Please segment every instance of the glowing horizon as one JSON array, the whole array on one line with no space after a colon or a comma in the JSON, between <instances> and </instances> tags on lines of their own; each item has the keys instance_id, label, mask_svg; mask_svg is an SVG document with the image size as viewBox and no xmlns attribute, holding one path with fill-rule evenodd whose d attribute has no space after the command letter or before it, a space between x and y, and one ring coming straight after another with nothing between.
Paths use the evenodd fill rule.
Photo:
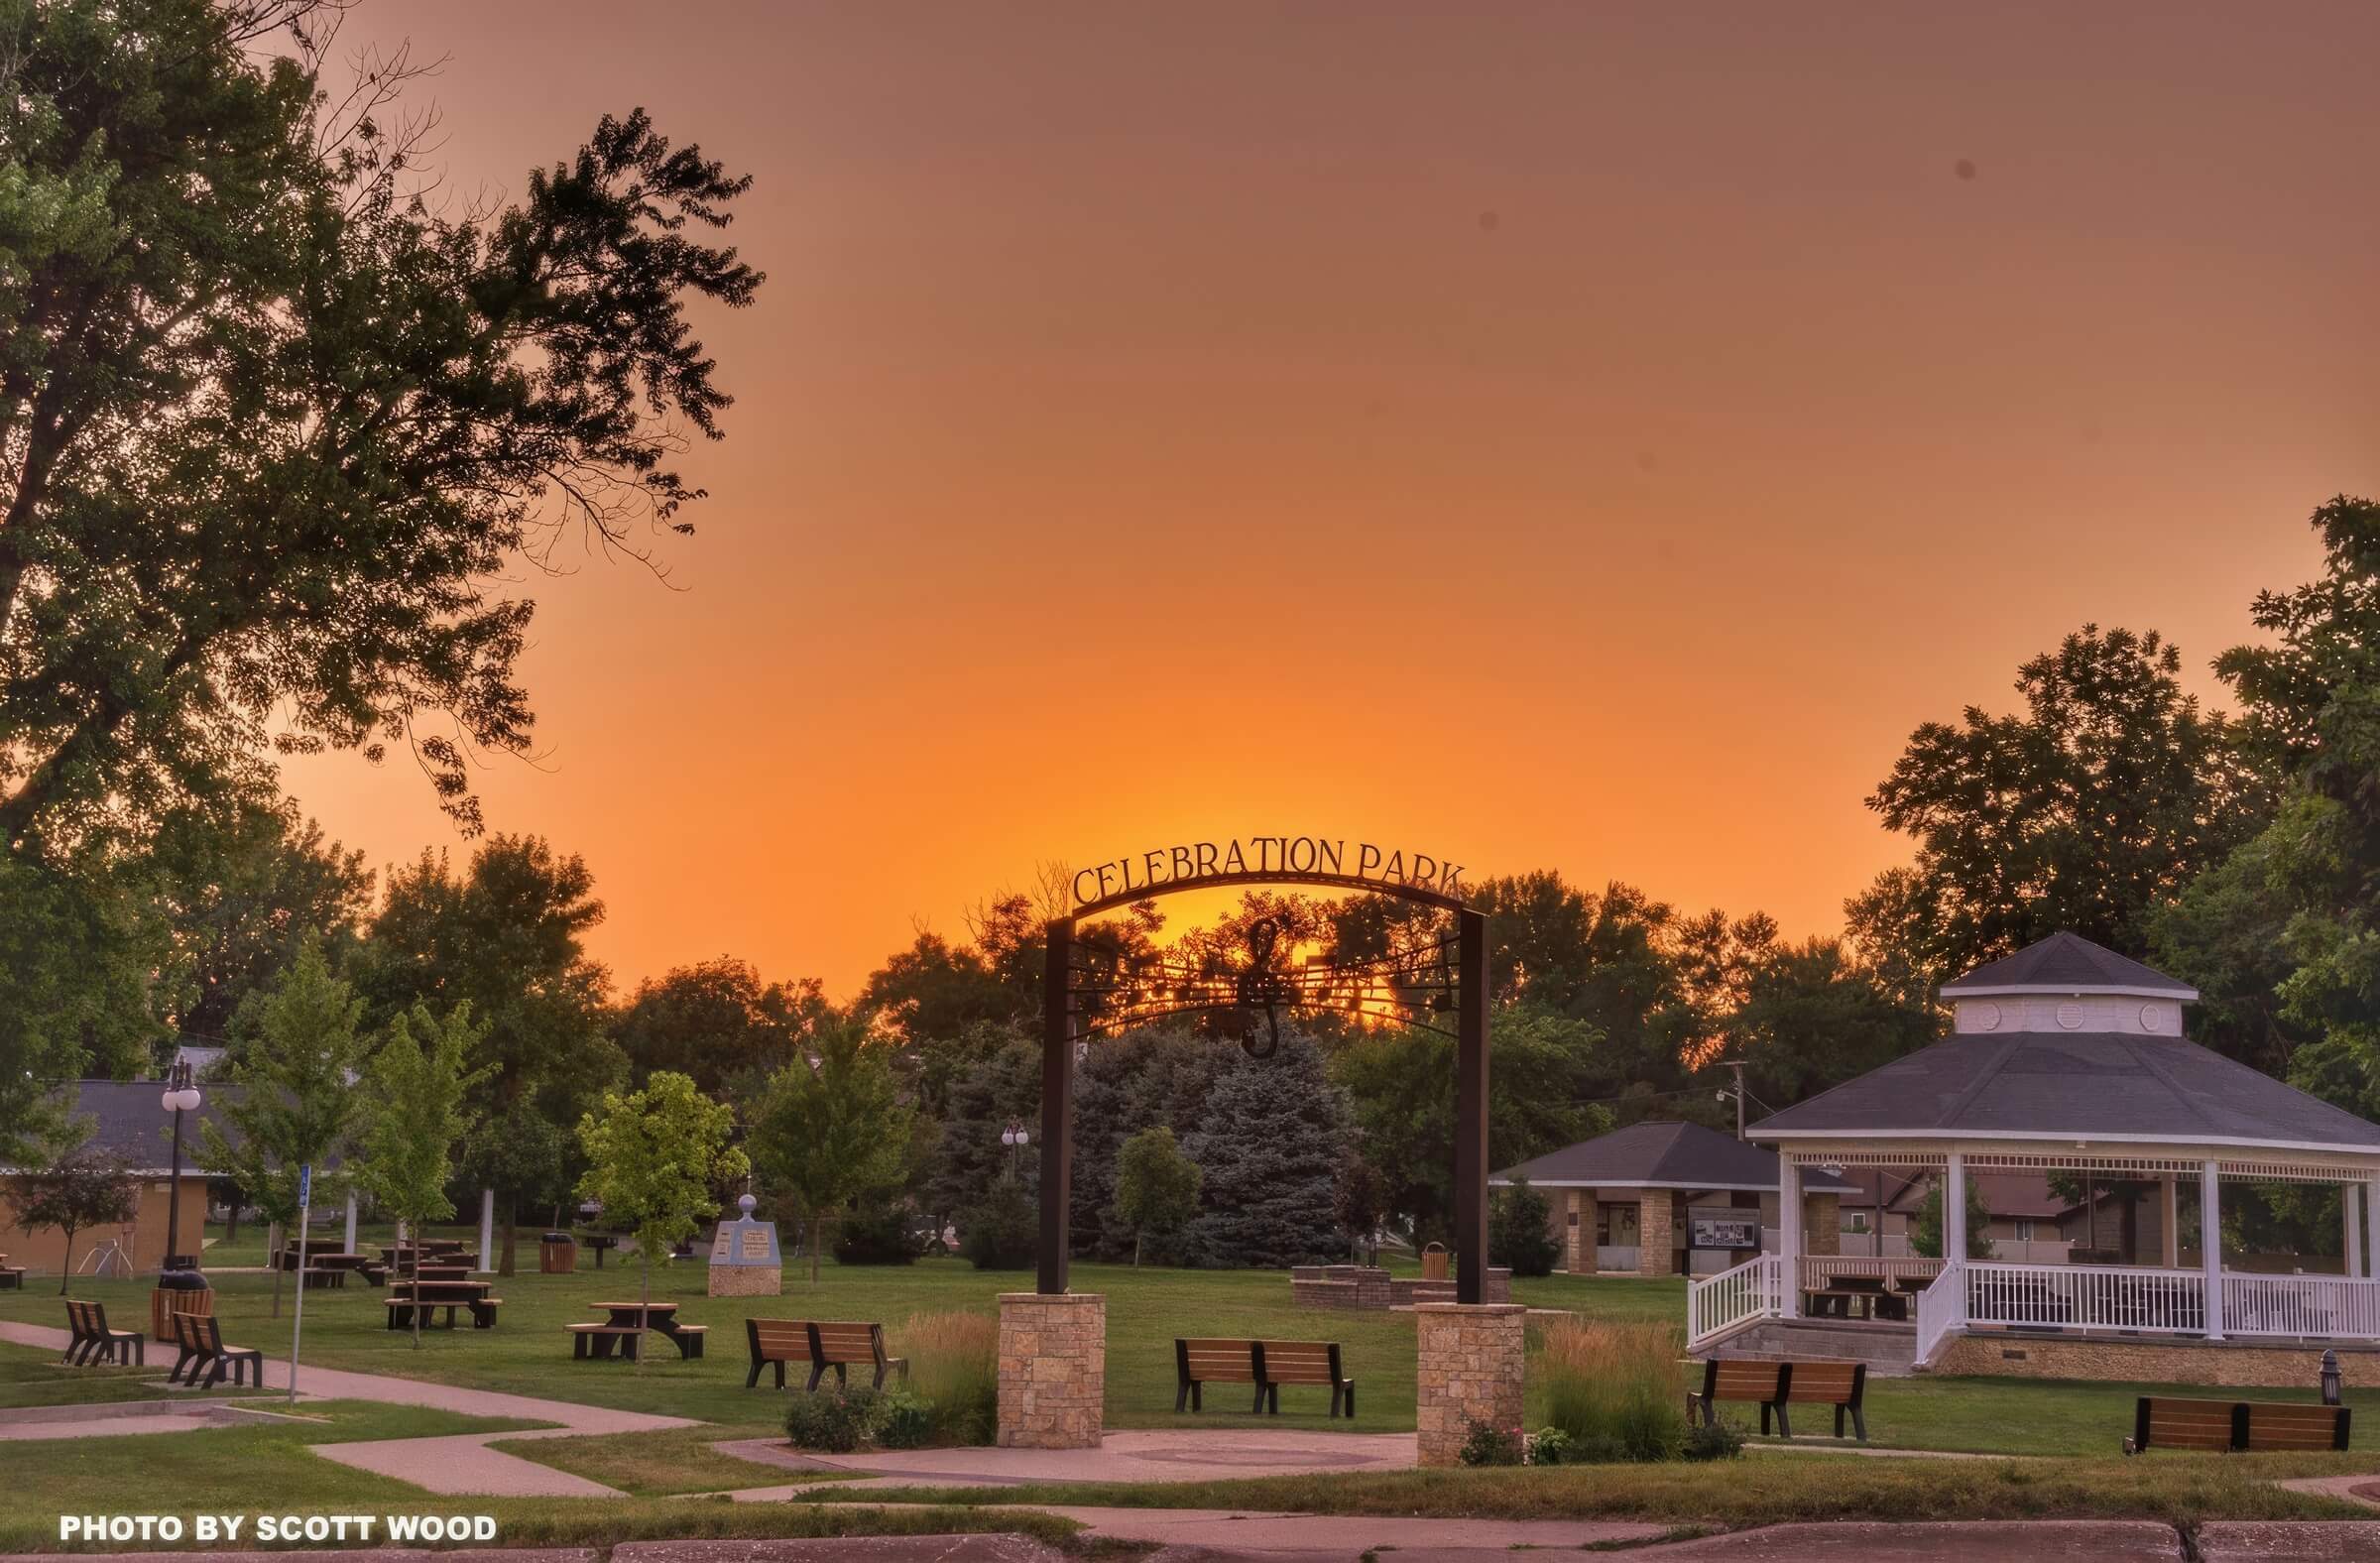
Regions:
<instances>
[{"instance_id":1,"label":"glowing horizon","mask_svg":"<svg viewBox=\"0 0 2380 1563\"><path fill-rule=\"evenodd\" d=\"M482 769L488 823L585 856L610 914L589 942L618 984L725 953L845 998L923 922L956 939L974 902L1149 844L1305 829L1451 854L1469 882L1546 867L1591 890L1620 879L1685 911L1771 912L1791 937L1839 930L1842 901L1908 853L1860 803L1920 722L2013 707L2015 666L2085 622L2160 630L2183 648L2191 689L2222 704L2207 661L2248 635L2249 598L2317 572L2307 514L2335 492L2380 493L2380 388L2359 345L2380 328L2380 211L2361 199L2380 117L2357 72L2380 45L2380 13L2339 3L2270 17L2138 6L1992 16L1822 6L1732 14L1562 7L1151 8L687 4L665 29L617 0L572 10L369 0L349 34L453 57L436 81L449 189L507 191L629 105L758 180L730 235L772 277L754 309L698 322L735 402L725 443L688 452L697 537L660 541L671 584L598 561L524 583L540 604L525 665L542 759ZM376 867L458 841L412 768L337 754L285 767L298 802Z\"/></svg>"}]
</instances>

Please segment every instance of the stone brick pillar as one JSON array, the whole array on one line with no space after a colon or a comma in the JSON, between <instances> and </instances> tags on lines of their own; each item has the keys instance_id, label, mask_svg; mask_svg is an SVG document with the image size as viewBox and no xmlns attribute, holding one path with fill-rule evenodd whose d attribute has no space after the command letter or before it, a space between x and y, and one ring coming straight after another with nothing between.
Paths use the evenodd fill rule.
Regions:
<instances>
[{"instance_id":1,"label":"stone brick pillar","mask_svg":"<svg viewBox=\"0 0 2380 1563\"><path fill-rule=\"evenodd\" d=\"M1418 1464L1425 1467L1455 1467L1473 1420L1518 1432L1523 1424L1526 1308L1519 1304L1480 1304L1422 1303L1415 1308L1418 1341L1417 1385Z\"/></svg>"},{"instance_id":2,"label":"stone brick pillar","mask_svg":"<svg viewBox=\"0 0 2380 1563\"><path fill-rule=\"evenodd\" d=\"M1577 1221L1569 1230L1567 1270L1574 1274L1596 1274L1599 1261L1597 1246L1598 1199L1596 1191L1591 1189L1568 1190L1568 1209Z\"/></svg>"},{"instance_id":3,"label":"stone brick pillar","mask_svg":"<svg viewBox=\"0 0 2380 1563\"><path fill-rule=\"evenodd\" d=\"M1105 1303L1100 1294L1002 1293L999 1336L997 1443L1002 1447L1080 1449L1100 1447L1104 1429L1105 1349Z\"/></svg>"},{"instance_id":4,"label":"stone brick pillar","mask_svg":"<svg viewBox=\"0 0 2380 1563\"><path fill-rule=\"evenodd\" d=\"M1834 1193L1807 1195L1805 1223L1805 1252L1814 1256L1836 1257L1842 1254L1840 1196Z\"/></svg>"},{"instance_id":5,"label":"stone brick pillar","mask_svg":"<svg viewBox=\"0 0 2380 1563\"><path fill-rule=\"evenodd\" d=\"M1638 1229L1640 1243L1638 1272L1643 1275L1668 1275L1675 1272L1673 1249L1674 1231L1674 1196L1666 1190L1645 1192L1640 1199Z\"/></svg>"}]
</instances>

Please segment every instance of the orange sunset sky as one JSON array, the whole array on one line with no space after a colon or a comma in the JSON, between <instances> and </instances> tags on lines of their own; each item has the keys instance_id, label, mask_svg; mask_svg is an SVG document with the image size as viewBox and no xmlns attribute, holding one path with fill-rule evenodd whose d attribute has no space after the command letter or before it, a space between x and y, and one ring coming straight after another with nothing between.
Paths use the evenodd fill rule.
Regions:
<instances>
[{"instance_id":1,"label":"orange sunset sky","mask_svg":"<svg viewBox=\"0 0 2380 1563\"><path fill-rule=\"evenodd\" d=\"M2166 631L2211 697L2205 661L2246 634L2249 597L2317 569L2306 514L2334 492L2380 493L2379 9L2369 5L992 4L364 3L346 35L452 57L435 81L449 189L503 193L630 105L758 179L732 234L771 279L754 309L700 319L737 406L688 468L714 495L663 548L671 583L597 558L522 584L541 605L526 674L540 716L538 762L487 762L488 822L585 854L611 912L591 943L621 983L725 952L846 995L918 924L963 936L963 908L1052 860L1077 864L1196 837L1312 832L1419 847L1482 875L1551 865L1590 887L1622 877L1685 908L1769 909L1794 936L1839 928L1842 899L1907 852L1860 803L1917 722L2011 703L2014 665L2085 621ZM377 865L457 840L417 772L345 754L288 768L300 803Z\"/></svg>"}]
</instances>

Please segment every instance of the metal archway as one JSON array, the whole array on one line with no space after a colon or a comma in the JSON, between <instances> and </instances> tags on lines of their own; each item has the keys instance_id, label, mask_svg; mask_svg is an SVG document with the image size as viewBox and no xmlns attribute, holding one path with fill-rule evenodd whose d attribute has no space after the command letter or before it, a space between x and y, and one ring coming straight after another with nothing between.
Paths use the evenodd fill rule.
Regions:
<instances>
[{"instance_id":1,"label":"metal archway","mask_svg":"<svg viewBox=\"0 0 2380 1563\"><path fill-rule=\"evenodd\" d=\"M1452 1010L1456 1018L1456 1194L1457 1301L1484 1303L1487 1273L1488 1038L1486 916L1445 888L1458 883L1459 869L1419 885L1358 874L1301 871L1284 862L1282 870L1195 874L1086 900L1068 916L1051 920L1046 927L1045 1018L1041 1118L1040 1241L1036 1291L1055 1295L1068 1291L1073 1135L1074 1062L1088 996L1075 958L1077 923L1085 917L1180 892L1260 885L1317 885L1382 895L1454 912ZM1255 997L1265 1009L1313 1007L1315 988L1288 982ZM1209 997L1195 986L1208 978L1189 977L1172 1013L1233 1007L1220 987ZM1242 988L1230 996L1246 1004L1250 995Z\"/></svg>"}]
</instances>

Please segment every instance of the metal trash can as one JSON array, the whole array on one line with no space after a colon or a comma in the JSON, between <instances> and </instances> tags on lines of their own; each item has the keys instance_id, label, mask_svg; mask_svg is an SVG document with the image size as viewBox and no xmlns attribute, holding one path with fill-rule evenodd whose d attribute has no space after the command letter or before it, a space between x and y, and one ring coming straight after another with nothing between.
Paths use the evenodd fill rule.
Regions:
<instances>
[{"instance_id":1,"label":"metal trash can","mask_svg":"<svg viewBox=\"0 0 2380 1563\"><path fill-rule=\"evenodd\" d=\"M577 1246L571 1234L565 1231L548 1231L542 1235L539 1254L540 1271L546 1273L572 1273L575 1269Z\"/></svg>"}]
</instances>

